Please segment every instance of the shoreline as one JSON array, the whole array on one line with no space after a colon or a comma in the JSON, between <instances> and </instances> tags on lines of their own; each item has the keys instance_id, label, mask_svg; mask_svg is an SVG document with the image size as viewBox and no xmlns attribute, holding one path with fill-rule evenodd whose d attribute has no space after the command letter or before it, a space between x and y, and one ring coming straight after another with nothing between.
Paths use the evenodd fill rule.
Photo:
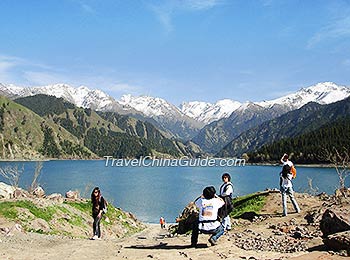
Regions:
<instances>
[{"instance_id":1,"label":"shoreline","mask_svg":"<svg viewBox=\"0 0 350 260\"><path fill-rule=\"evenodd\" d=\"M0 158L0 162L16 163L17 162L39 162L60 161L103 161L107 160L104 158L84 159L75 159L77 158L69 159L50 158L42 159L12 159L14 160L8 159L4 159ZM293 164L297 167L301 167L310 168L314 167L315 168L334 168L334 165L330 164L321 164L317 163L319 164ZM235 166L235 167L254 166L274 166L278 167L282 165L278 163L250 163L248 162L244 164L246 165ZM126 160L130 160L130 158L121 158L119 159ZM217 159L228 159L226 158L214 158ZM217 167L221 167L219 166L214 166Z\"/></svg>"}]
</instances>

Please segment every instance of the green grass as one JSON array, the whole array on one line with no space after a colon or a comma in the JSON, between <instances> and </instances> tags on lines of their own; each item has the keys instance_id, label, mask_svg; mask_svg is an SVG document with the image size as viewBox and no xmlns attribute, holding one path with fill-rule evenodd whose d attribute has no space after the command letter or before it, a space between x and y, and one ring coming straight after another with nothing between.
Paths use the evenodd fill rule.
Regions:
<instances>
[{"instance_id":1,"label":"green grass","mask_svg":"<svg viewBox=\"0 0 350 260\"><path fill-rule=\"evenodd\" d=\"M266 196L268 195L264 194L254 193L255 194L251 194L233 199L234 210L230 213L231 218L232 217L237 218L246 212L254 212L257 214L259 214L261 210L264 206L266 202Z\"/></svg>"},{"instance_id":2,"label":"green grass","mask_svg":"<svg viewBox=\"0 0 350 260\"><path fill-rule=\"evenodd\" d=\"M22 200L20 201L8 202L4 202L0 203L0 215L4 216L6 218L14 220L18 217L18 212L15 207L21 208L25 208L29 210L36 218L40 218L48 222L53 219L54 214L58 211L53 207L52 206L44 208L40 208L34 205L31 201Z\"/></svg>"},{"instance_id":3,"label":"green grass","mask_svg":"<svg viewBox=\"0 0 350 260\"><path fill-rule=\"evenodd\" d=\"M66 204L75 208L90 215L91 215L92 211L92 208L91 201L80 202L72 201L67 201L63 203Z\"/></svg>"}]
</instances>

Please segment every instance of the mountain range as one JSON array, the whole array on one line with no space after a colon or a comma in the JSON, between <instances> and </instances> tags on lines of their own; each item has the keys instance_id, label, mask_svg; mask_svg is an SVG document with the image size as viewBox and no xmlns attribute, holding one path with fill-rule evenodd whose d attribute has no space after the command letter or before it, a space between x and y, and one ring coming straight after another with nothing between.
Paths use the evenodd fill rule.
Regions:
<instances>
[{"instance_id":1,"label":"mountain range","mask_svg":"<svg viewBox=\"0 0 350 260\"><path fill-rule=\"evenodd\" d=\"M29 159L60 158L79 159L86 158L100 158L107 155L116 158L137 158L143 156L175 157L186 156L192 157L202 153L198 147L190 142L184 143L177 140L170 140L151 124L140 120L113 112L95 111L89 108L78 107L61 98L41 94L19 98L13 101L0 95L0 153L2 159Z\"/></svg>"},{"instance_id":2,"label":"mountain range","mask_svg":"<svg viewBox=\"0 0 350 260\"><path fill-rule=\"evenodd\" d=\"M260 148L270 145L271 146L276 142L280 142L286 139L290 144L289 149L295 151L301 148L295 146L292 140L298 140L295 138L305 135L309 136L328 125L329 129L336 123L340 125L336 130L328 131L323 130L323 133L327 132L326 135L317 134L318 140L313 137L313 144L304 149L303 154L297 155L300 157L306 157L305 152L311 147L315 148L314 154L319 153L326 147L331 149L336 146L341 148L349 146L349 140L343 137L349 134L344 132L343 126L347 126L350 122L350 97L330 104L321 105L312 101L298 109L288 112L272 120L267 121L242 133L242 134L235 138L216 155L225 157L230 156L240 156L244 153L259 151ZM337 138L335 138L329 143L332 135L336 132ZM283 145L273 146L275 150ZM304 143L308 142L305 137L303 140ZM321 147L322 142L325 147Z\"/></svg>"},{"instance_id":3,"label":"mountain range","mask_svg":"<svg viewBox=\"0 0 350 260\"><path fill-rule=\"evenodd\" d=\"M121 115L127 115L142 121L150 123L156 127L164 137L176 140L191 141L200 146L205 152L216 154L233 140L248 130L281 116L288 112L296 110L310 102L315 102L319 104L329 104L343 99L350 96L350 88L330 82L325 82L302 88L298 91L273 100L243 103L229 99L219 100L214 104L200 101L184 102L178 107L161 98L146 96L123 95L118 101L100 90L93 90L83 86L77 88L64 84L58 84L39 87L20 87L9 84L0 84L0 94L12 99L40 94L49 95L64 99L78 107L87 108L101 112L116 112Z\"/></svg>"}]
</instances>

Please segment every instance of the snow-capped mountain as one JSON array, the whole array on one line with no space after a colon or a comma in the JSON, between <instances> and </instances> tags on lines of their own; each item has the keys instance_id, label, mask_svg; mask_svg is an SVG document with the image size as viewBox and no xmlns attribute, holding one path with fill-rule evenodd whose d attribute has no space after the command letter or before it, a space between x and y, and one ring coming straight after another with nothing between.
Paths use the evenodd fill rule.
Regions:
<instances>
[{"instance_id":1,"label":"snow-capped mountain","mask_svg":"<svg viewBox=\"0 0 350 260\"><path fill-rule=\"evenodd\" d=\"M180 109L163 99L147 96L133 96L129 94L128 95L124 95L117 102L125 108L132 108L144 114L145 116L154 120L157 122L157 126L164 130L170 130L175 137L185 139L189 139L198 133L198 132L204 125L204 124L189 117L183 113Z\"/></svg>"},{"instance_id":2,"label":"snow-capped mountain","mask_svg":"<svg viewBox=\"0 0 350 260\"><path fill-rule=\"evenodd\" d=\"M129 106L149 117L166 116L184 116L179 109L165 100L160 98L156 98L148 96L133 96L129 94L127 95L123 95L117 102L125 107Z\"/></svg>"},{"instance_id":3,"label":"snow-capped mountain","mask_svg":"<svg viewBox=\"0 0 350 260\"><path fill-rule=\"evenodd\" d=\"M66 84L57 84L40 87L20 87L10 84L0 84L0 95L5 95L11 98L22 97L40 94L45 94L63 98L79 107L90 108L102 111L114 111L123 114L131 114L155 124L162 129L171 133L176 137L184 139L190 138L204 126L222 119L228 119L233 112L238 113L243 113L256 105L266 109L273 109L274 113L281 114L299 108L311 101L323 104L327 104L338 101L350 96L350 88L330 82L324 82L305 88L303 88L296 92L270 101L254 102L248 102L242 103L229 99L220 100L213 104L205 102L194 101L190 102L183 102L180 107L174 105L161 98L146 96L139 96L125 95L117 100L100 90L96 89L90 89L84 85L76 88Z\"/></svg>"},{"instance_id":4,"label":"snow-capped mountain","mask_svg":"<svg viewBox=\"0 0 350 260\"><path fill-rule=\"evenodd\" d=\"M79 107L88 108L92 108L98 110L105 110L116 105L116 101L110 96L100 90L92 90L84 86L76 88L66 84L58 84L50 85L39 87L18 87L13 85L9 85L1 84L0 89L11 97L21 97L32 96L38 94L42 94L54 96L61 98L61 97Z\"/></svg>"},{"instance_id":5,"label":"snow-capped mountain","mask_svg":"<svg viewBox=\"0 0 350 260\"><path fill-rule=\"evenodd\" d=\"M310 102L315 102L321 104L328 104L345 99L346 97L350 96L350 88L343 86L338 85L332 82L323 82L306 88L302 88L298 91L292 94L284 96L283 97L268 101L257 102L258 105L265 107L271 107L274 105L281 105L289 107L291 111L292 110L297 109Z\"/></svg>"},{"instance_id":6,"label":"snow-capped mountain","mask_svg":"<svg viewBox=\"0 0 350 260\"><path fill-rule=\"evenodd\" d=\"M220 100L213 104L205 102L191 101L193 102L183 102L180 107L181 111L188 116L206 124L210 123L219 119L229 117L232 113L234 111L239 108L242 104L240 102L227 99L223 99L225 100Z\"/></svg>"}]
</instances>

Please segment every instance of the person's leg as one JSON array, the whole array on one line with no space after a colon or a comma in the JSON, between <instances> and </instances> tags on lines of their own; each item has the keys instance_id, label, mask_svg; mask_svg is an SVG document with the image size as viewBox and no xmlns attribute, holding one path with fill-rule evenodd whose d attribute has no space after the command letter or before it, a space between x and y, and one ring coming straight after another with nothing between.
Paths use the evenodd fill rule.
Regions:
<instances>
[{"instance_id":1,"label":"person's leg","mask_svg":"<svg viewBox=\"0 0 350 260\"><path fill-rule=\"evenodd\" d=\"M100 225L101 217L96 216L94 219L94 236L97 236L99 239L101 235Z\"/></svg>"},{"instance_id":2,"label":"person's leg","mask_svg":"<svg viewBox=\"0 0 350 260\"><path fill-rule=\"evenodd\" d=\"M287 211L287 198L285 189L282 188L281 192L282 196L283 213L283 216L287 216L288 212Z\"/></svg>"},{"instance_id":3,"label":"person's leg","mask_svg":"<svg viewBox=\"0 0 350 260\"><path fill-rule=\"evenodd\" d=\"M199 232L198 223L199 225L198 221L195 221L193 224L192 229L191 242L191 246L197 246Z\"/></svg>"},{"instance_id":4,"label":"person's leg","mask_svg":"<svg viewBox=\"0 0 350 260\"><path fill-rule=\"evenodd\" d=\"M294 196L294 192L292 187L290 187L289 189L288 187L287 193L290 198L291 201L296 212L299 213L300 211L300 209L296 200Z\"/></svg>"},{"instance_id":5,"label":"person's leg","mask_svg":"<svg viewBox=\"0 0 350 260\"><path fill-rule=\"evenodd\" d=\"M217 240L218 240L218 238L224 234L224 229L223 225L221 225L212 232L214 234L210 237L209 242L213 245L215 245Z\"/></svg>"},{"instance_id":6,"label":"person's leg","mask_svg":"<svg viewBox=\"0 0 350 260\"><path fill-rule=\"evenodd\" d=\"M93 238L97 237L97 234L98 230L97 232L98 228L98 218L97 216L93 216L94 220L93 225Z\"/></svg>"},{"instance_id":7,"label":"person's leg","mask_svg":"<svg viewBox=\"0 0 350 260\"><path fill-rule=\"evenodd\" d=\"M225 217L226 221L225 220L226 224L226 230L231 230L231 225L230 216L229 215Z\"/></svg>"}]
</instances>

